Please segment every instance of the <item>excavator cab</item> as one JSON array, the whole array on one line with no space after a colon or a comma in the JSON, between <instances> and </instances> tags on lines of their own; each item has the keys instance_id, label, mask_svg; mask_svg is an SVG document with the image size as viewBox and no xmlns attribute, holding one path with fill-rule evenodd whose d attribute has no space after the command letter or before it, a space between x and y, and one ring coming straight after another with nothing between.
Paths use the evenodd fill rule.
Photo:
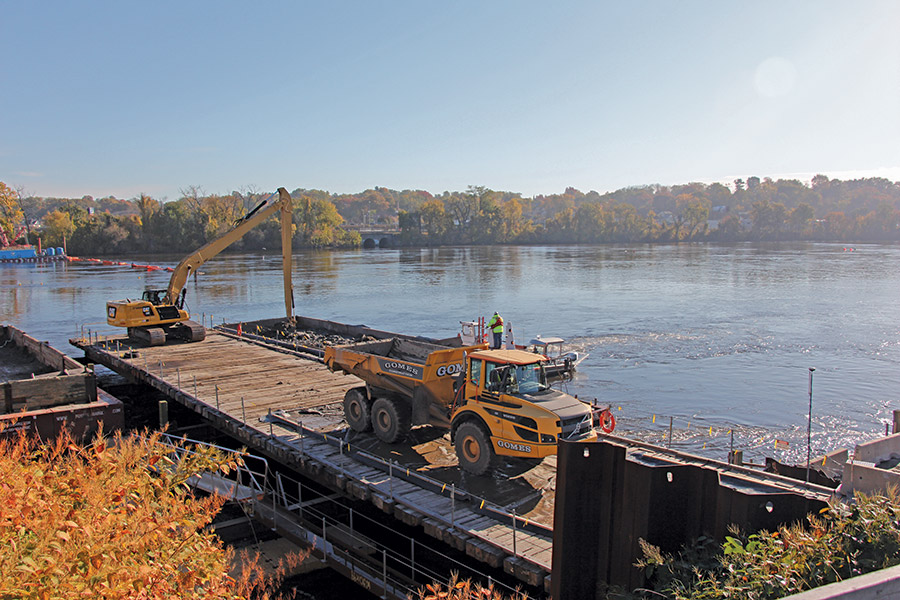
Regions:
<instances>
[{"instance_id":1,"label":"excavator cab","mask_svg":"<svg viewBox=\"0 0 900 600\"><path fill-rule=\"evenodd\" d=\"M153 290L147 289L142 294L142 300L149 302L155 306L162 304L163 300L161 299L166 295L166 290Z\"/></svg>"}]
</instances>

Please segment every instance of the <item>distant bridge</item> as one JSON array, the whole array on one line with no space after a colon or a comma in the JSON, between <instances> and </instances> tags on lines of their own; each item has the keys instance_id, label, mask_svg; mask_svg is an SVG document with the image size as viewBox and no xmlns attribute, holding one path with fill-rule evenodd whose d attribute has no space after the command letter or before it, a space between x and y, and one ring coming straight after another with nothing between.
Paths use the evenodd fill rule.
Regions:
<instances>
[{"instance_id":1,"label":"distant bridge","mask_svg":"<svg viewBox=\"0 0 900 600\"><path fill-rule=\"evenodd\" d=\"M362 239L362 247L367 249L378 248L394 248L399 240L400 230L393 228L379 228L361 225L347 225L345 229L359 232Z\"/></svg>"}]
</instances>

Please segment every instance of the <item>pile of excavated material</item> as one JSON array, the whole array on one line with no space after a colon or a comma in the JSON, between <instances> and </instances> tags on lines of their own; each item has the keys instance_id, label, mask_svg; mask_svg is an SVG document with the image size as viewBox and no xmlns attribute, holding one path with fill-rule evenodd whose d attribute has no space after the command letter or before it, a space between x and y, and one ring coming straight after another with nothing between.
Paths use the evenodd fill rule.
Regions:
<instances>
[{"instance_id":1,"label":"pile of excavated material","mask_svg":"<svg viewBox=\"0 0 900 600\"><path fill-rule=\"evenodd\" d=\"M307 347L323 349L330 346L344 345L362 341L367 341L376 339L369 336L351 337L305 329L295 329L283 321L274 327L260 329L259 335Z\"/></svg>"}]
</instances>

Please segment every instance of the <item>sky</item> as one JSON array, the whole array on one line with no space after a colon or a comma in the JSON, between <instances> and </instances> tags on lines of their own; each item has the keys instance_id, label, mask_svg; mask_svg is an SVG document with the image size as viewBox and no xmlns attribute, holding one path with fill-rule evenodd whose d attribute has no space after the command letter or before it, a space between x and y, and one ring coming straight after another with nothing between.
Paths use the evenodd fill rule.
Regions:
<instances>
[{"instance_id":1,"label":"sky","mask_svg":"<svg viewBox=\"0 0 900 600\"><path fill-rule=\"evenodd\" d=\"M0 0L0 181L32 196L133 198L142 193L172 201L192 185L207 193L303 188L350 194L377 186L442 193L475 185L527 195L562 193L566 187L603 192L639 185L729 181L751 176L808 180L817 173L840 179L877 176L900 182L900 1L756 0L752 2L643 0L549 2L545 0L256 2L207 1L95 2Z\"/></svg>"}]
</instances>

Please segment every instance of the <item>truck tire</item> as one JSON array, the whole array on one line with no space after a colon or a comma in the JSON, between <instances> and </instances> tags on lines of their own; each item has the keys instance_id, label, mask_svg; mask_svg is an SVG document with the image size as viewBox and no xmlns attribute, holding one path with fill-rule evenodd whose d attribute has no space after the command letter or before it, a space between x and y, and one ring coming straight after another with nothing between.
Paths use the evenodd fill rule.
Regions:
<instances>
[{"instance_id":1,"label":"truck tire","mask_svg":"<svg viewBox=\"0 0 900 600\"><path fill-rule=\"evenodd\" d=\"M385 443L392 444L403 440L409 431L410 425L410 414L409 407L402 401L394 398L380 397L375 400L372 405L371 423L376 437Z\"/></svg>"},{"instance_id":2,"label":"truck tire","mask_svg":"<svg viewBox=\"0 0 900 600\"><path fill-rule=\"evenodd\" d=\"M455 447L460 467L466 471L475 475L483 475L488 471L493 461L494 453L489 437L482 427L476 423L469 421L459 425L455 435Z\"/></svg>"},{"instance_id":3,"label":"truck tire","mask_svg":"<svg viewBox=\"0 0 900 600\"><path fill-rule=\"evenodd\" d=\"M354 431L363 432L371 430L372 426L371 421L372 403L368 398L364 387L351 388L346 392L343 403L344 417L348 424Z\"/></svg>"}]
</instances>

